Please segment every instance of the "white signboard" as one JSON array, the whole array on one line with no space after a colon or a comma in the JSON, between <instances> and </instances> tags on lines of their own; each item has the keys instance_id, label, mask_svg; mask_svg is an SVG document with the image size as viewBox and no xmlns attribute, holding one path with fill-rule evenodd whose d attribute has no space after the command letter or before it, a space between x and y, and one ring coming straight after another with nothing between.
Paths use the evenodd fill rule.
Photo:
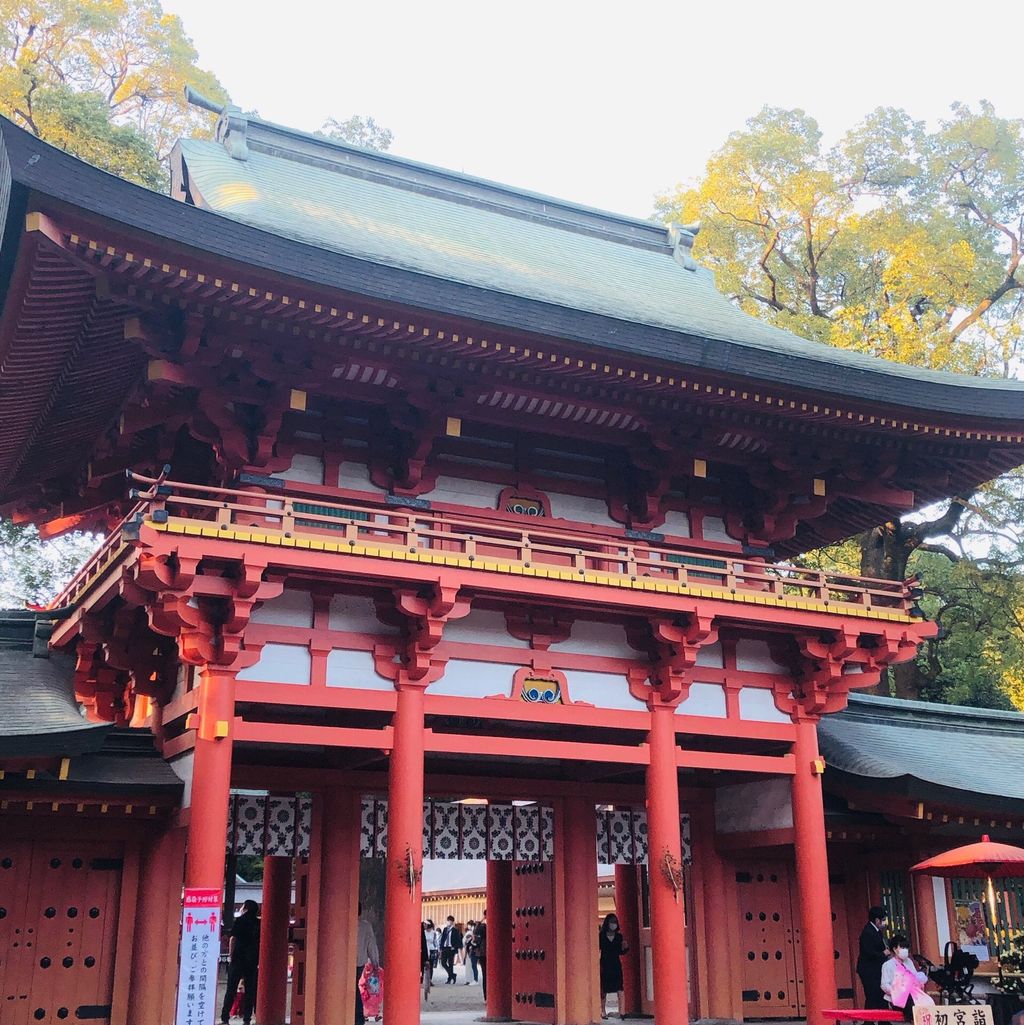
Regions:
<instances>
[{"instance_id":1,"label":"white signboard","mask_svg":"<svg viewBox=\"0 0 1024 1025\"><path fill-rule=\"evenodd\" d=\"M185 888L184 895L181 935L179 976L175 1025L212 1025L216 1016L217 973L221 926L221 890L212 888Z\"/></svg>"},{"instance_id":2,"label":"white signboard","mask_svg":"<svg viewBox=\"0 0 1024 1025\"><path fill-rule=\"evenodd\" d=\"M938 1005L936 1006L914 1006L913 1011L914 1025L993 1025L992 1007L985 1005Z\"/></svg>"}]
</instances>

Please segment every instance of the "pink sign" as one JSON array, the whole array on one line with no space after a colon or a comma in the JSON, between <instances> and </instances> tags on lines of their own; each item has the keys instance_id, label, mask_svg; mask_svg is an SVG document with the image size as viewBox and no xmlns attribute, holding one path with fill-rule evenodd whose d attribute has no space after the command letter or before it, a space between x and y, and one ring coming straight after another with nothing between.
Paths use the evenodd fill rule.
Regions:
<instances>
[{"instance_id":1,"label":"pink sign","mask_svg":"<svg viewBox=\"0 0 1024 1025\"><path fill-rule=\"evenodd\" d=\"M212 1025L216 1014L217 972L220 943L222 896L220 889L208 888L185 888L184 893L181 934L179 976L175 1025Z\"/></svg>"}]
</instances>

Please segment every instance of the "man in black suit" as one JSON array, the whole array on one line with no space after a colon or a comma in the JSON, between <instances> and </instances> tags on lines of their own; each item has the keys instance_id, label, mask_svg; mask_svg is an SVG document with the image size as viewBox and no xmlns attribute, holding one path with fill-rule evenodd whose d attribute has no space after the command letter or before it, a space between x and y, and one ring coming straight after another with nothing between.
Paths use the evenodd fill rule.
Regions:
<instances>
[{"instance_id":1,"label":"man in black suit","mask_svg":"<svg viewBox=\"0 0 1024 1025\"><path fill-rule=\"evenodd\" d=\"M461 931L457 927L453 916L449 915L445 927L442 931L440 942L440 957L441 963L447 973L446 984L456 984L456 974L454 968L454 960L457 952L461 950L463 939Z\"/></svg>"},{"instance_id":2,"label":"man in black suit","mask_svg":"<svg viewBox=\"0 0 1024 1025\"><path fill-rule=\"evenodd\" d=\"M868 921L860 934L858 959L856 969L862 985L865 997L864 1009L875 1010L886 1010L887 1006L881 987L881 973L883 965L890 955L885 933L887 922L887 912L882 906L872 906L868 912Z\"/></svg>"}]
</instances>

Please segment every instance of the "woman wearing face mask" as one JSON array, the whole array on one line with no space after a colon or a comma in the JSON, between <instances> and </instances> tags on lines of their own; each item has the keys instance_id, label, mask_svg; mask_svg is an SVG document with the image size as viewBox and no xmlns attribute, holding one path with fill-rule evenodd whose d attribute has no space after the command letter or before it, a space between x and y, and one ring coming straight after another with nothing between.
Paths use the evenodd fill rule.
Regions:
<instances>
[{"instance_id":1,"label":"woman wearing face mask","mask_svg":"<svg viewBox=\"0 0 1024 1025\"><path fill-rule=\"evenodd\" d=\"M608 914L605 918L599 933L601 1010L602 1018L608 1018L606 1007L606 999L608 994L613 992L617 993L619 1017L622 1018L624 998L623 973L620 958L630 950L623 940L616 914Z\"/></svg>"},{"instance_id":2,"label":"woman wearing face mask","mask_svg":"<svg viewBox=\"0 0 1024 1025\"><path fill-rule=\"evenodd\" d=\"M889 1003L895 1008L903 1010L906 1020L912 1020L914 1006L930 1005L935 1002L922 989L927 981L927 974L919 970L911 957L907 938L901 935L894 935L891 940L892 956L883 964L881 972L881 989Z\"/></svg>"}]
</instances>

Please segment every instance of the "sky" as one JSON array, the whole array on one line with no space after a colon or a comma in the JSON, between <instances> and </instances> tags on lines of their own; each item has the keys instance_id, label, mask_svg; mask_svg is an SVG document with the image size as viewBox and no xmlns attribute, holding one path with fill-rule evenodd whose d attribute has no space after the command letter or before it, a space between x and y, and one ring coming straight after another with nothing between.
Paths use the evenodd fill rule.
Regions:
<instances>
[{"instance_id":1,"label":"sky","mask_svg":"<svg viewBox=\"0 0 1024 1025\"><path fill-rule=\"evenodd\" d=\"M817 118L828 139L835 139L878 105L903 106L916 118L937 124L954 101L991 100L1003 117L1024 117L1024 83L1016 41L1024 27L1024 6L1018 0L961 2L800 0L692 2L536 0L432 0L416 3L387 0L162 0L165 10L180 15L205 67L216 74L240 107L294 128L315 131L328 118L370 114L395 134L392 153L613 211L647 218L657 195L700 174L711 152L764 105L803 109ZM483 884L484 862L426 862L425 888Z\"/></svg>"},{"instance_id":2,"label":"sky","mask_svg":"<svg viewBox=\"0 0 1024 1025\"><path fill-rule=\"evenodd\" d=\"M331 116L371 115L394 132L393 153L641 218L651 215L655 196L699 175L710 153L764 105L802 108L817 118L828 138L835 138L878 105L904 106L914 116L935 124L954 100L990 99L1003 116L1024 117L1024 84L1015 45L1001 47L998 40L1018 38L1024 25L1024 6L1014 0L975 0L969 5L917 0L860 0L855 6L834 0L715 3L655 2L456 0L361 0L163 0L165 10L180 15L205 67L217 74L238 106L292 127L313 131Z\"/></svg>"}]
</instances>

